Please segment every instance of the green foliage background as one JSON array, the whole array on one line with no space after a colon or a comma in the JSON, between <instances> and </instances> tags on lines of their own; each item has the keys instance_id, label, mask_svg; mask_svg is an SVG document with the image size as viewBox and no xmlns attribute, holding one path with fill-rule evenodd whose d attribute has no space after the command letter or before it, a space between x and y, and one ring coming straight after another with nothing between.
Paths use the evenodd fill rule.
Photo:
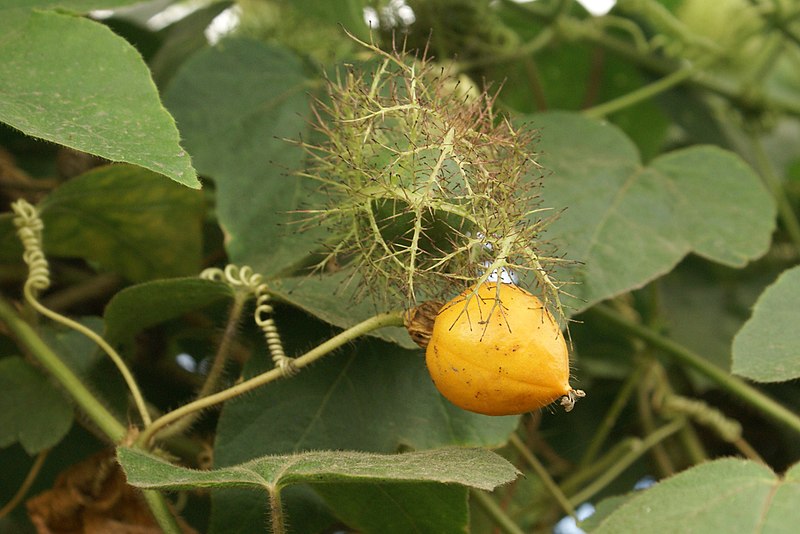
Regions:
<instances>
[{"instance_id":1,"label":"green foliage background","mask_svg":"<svg viewBox=\"0 0 800 534\"><path fill-rule=\"evenodd\" d=\"M324 199L316 183L296 176L310 165L306 151L286 139L314 139L311 103L325 94L325 76L371 61L368 52L344 31L383 46L422 49L457 72L462 84L499 89L494 112L538 133L530 149L544 169L543 205L559 214L542 237L572 264L559 269L571 322L573 383L588 394L569 415L557 409L497 419L464 412L442 399L427 376L422 353L399 327L382 329L341 349L309 368L206 412L183 437L163 444L179 462L196 468L198 455L212 449L214 469L201 473L165 463L136 449L121 449L120 459L135 486L156 488L217 488L194 497L184 516L201 532L264 532L268 500L257 487L282 487L290 532L316 533L338 528L369 532L546 532L572 507L591 500L598 512L582 526L588 532L784 532L797 522L800 417L798 307L800 289L800 6L787 0L727 0L704 12L701 0L620 0L608 16L594 17L573 1L409 0L413 23L398 2L335 0L207 2L160 28L151 17L189 2L0 0L0 279L4 303L18 302L26 274L8 205L19 196L38 202L55 286L41 300L100 333L121 350L155 412L163 413L192 399L204 376L178 367L175 356L186 353L199 362L213 358L233 295L228 287L192 277L208 266L248 265L264 277L275 300L275 317L289 355L298 355L380 311L370 300L354 301L355 282L340 272L307 277L299 269L327 236L320 227L299 232L300 211ZM0 329L0 504L12 499L37 453L51 451L29 494L45 490L65 467L107 445L70 400L70 391L45 372L9 320ZM133 414L117 371L85 339L21 308L19 315L125 425ZM240 326L224 385L262 373L272 365L256 327L247 321ZM240 26L212 45L204 33L216 16L236 11ZM0 520L0 532L33 532L22 506ZM314 464L284 479L263 474L297 462ZM407 450L419 455L409 469L382 457ZM628 493L644 474L662 481L652 489ZM372 33L363 20L365 10L380 21ZM305 451L350 451L332 459ZM91 10L115 9L108 18Z\"/></svg>"}]
</instances>

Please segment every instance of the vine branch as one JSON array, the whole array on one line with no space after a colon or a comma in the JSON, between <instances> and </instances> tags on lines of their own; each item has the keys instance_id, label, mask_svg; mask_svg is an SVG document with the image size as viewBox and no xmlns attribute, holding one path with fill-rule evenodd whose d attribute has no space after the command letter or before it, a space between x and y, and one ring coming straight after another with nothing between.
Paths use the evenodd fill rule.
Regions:
<instances>
[{"instance_id":1,"label":"vine branch","mask_svg":"<svg viewBox=\"0 0 800 534\"><path fill-rule=\"evenodd\" d=\"M722 388L760 411L764 415L775 421L800 434L800 417L770 397L764 394L741 379L732 375L716 366L687 348L663 336L651 329L626 318L608 306L601 304L592 308L590 312L613 324L622 330L643 340L652 346L659 349L665 354L694 369L712 380Z\"/></svg>"},{"instance_id":2,"label":"vine branch","mask_svg":"<svg viewBox=\"0 0 800 534\"><path fill-rule=\"evenodd\" d=\"M147 447L160 430L189 414L202 410L226 401L286 376L285 372L280 368L274 368L248 380L209 396L198 399L166 414L156 420L141 433L136 443L140 446ZM388 326L403 326L404 311L398 311L376 315L344 331L292 361L295 369L300 369L307 366L342 346L373 330Z\"/></svg>"}]
</instances>

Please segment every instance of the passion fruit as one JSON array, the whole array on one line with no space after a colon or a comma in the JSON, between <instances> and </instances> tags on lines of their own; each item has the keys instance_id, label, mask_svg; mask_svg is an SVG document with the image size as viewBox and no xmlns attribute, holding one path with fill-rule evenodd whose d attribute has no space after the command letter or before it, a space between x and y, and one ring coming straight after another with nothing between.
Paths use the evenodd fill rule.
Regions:
<instances>
[{"instance_id":1,"label":"passion fruit","mask_svg":"<svg viewBox=\"0 0 800 534\"><path fill-rule=\"evenodd\" d=\"M538 298L514 284L483 283L477 288L470 288L443 306L437 315L426 351L426 364L434 384L444 397L457 406L469 411L489 415L504 415L519 414L539 409L559 399L569 412L577 397L585 396L582 391L573 389L569 383L569 351L558 323Z\"/></svg>"}]
</instances>

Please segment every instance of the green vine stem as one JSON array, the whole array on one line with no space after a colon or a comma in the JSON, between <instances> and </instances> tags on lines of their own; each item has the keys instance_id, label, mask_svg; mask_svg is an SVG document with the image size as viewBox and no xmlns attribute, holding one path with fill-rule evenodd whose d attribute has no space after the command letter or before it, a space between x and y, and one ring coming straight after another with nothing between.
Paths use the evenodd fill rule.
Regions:
<instances>
[{"instance_id":1,"label":"green vine stem","mask_svg":"<svg viewBox=\"0 0 800 534\"><path fill-rule=\"evenodd\" d=\"M678 62L663 58L643 50L624 39L606 33L603 28L601 19L582 20L567 16L558 18L556 27L558 35L568 40L585 41L602 47L656 74L669 75L682 67ZM745 110L763 111L768 109L774 111L800 115L800 104L776 94L771 94L764 96L754 93L750 89L737 86L729 80L704 72L697 72L695 76L688 78L687 82L719 95ZM504 4L527 16L546 23L553 22L549 15L532 8L533 4L517 4L508 0L504 0Z\"/></svg>"},{"instance_id":2,"label":"green vine stem","mask_svg":"<svg viewBox=\"0 0 800 534\"><path fill-rule=\"evenodd\" d=\"M14 510L23 500L28 491L35 481L51 449L47 449L38 453L29 471L14 496L4 505L0 509L0 519L2 519Z\"/></svg>"},{"instance_id":3,"label":"green vine stem","mask_svg":"<svg viewBox=\"0 0 800 534\"><path fill-rule=\"evenodd\" d=\"M506 534L526 534L485 491L477 490L471 490L470 494L472 498L496 524L499 529Z\"/></svg>"},{"instance_id":4,"label":"green vine stem","mask_svg":"<svg viewBox=\"0 0 800 534\"><path fill-rule=\"evenodd\" d=\"M0 297L0 318L17 340L65 389L89 418L112 443L120 443L127 437L128 429L114 417L73 372L61 360L39 336L28 323L19 316L8 302ZM169 534L180 534L175 521L170 513L163 495L154 491L144 491L146 501L160 527Z\"/></svg>"},{"instance_id":5,"label":"green vine stem","mask_svg":"<svg viewBox=\"0 0 800 534\"><path fill-rule=\"evenodd\" d=\"M271 534L285 534L285 521L280 490L278 487L273 487L268 490L269 495Z\"/></svg>"},{"instance_id":6,"label":"green vine stem","mask_svg":"<svg viewBox=\"0 0 800 534\"><path fill-rule=\"evenodd\" d=\"M509 437L509 442L525 461L536 473L546 488L553 496L562 508L566 514L575 517L575 510L569 500L558 485L554 481L547 470L515 432Z\"/></svg>"},{"instance_id":7,"label":"green vine stem","mask_svg":"<svg viewBox=\"0 0 800 534\"><path fill-rule=\"evenodd\" d=\"M591 308L591 313L611 323L622 330L643 340L652 346L660 350L665 354L694 369L710 379L723 389L757 409L769 418L800 434L800 416L792 412L779 403L748 384L743 380L732 375L712 364L699 355L679 344L661 335L653 330L626 318L608 306L602 304Z\"/></svg>"},{"instance_id":8,"label":"green vine stem","mask_svg":"<svg viewBox=\"0 0 800 534\"><path fill-rule=\"evenodd\" d=\"M285 377L286 373L280 368L274 368L239 384L203 398L198 399L160 417L142 431L137 441L137 445L147 447L159 431L187 415L208 408L236 397L276 380ZM300 369L307 366L342 346L374 330L389 326L403 326L404 311L395 311L374 316L344 331L292 361L295 369Z\"/></svg>"},{"instance_id":9,"label":"green vine stem","mask_svg":"<svg viewBox=\"0 0 800 534\"><path fill-rule=\"evenodd\" d=\"M649 361L642 379L637 385L637 407L638 417L643 433L650 435L656 431L657 426L652 399L654 391L658 391L664 388L664 375L658 361L652 357L648 357ZM651 455L658 469L661 478L673 475L676 470L672 460L672 455L668 454L664 443L658 442L651 449Z\"/></svg>"},{"instance_id":10,"label":"green vine stem","mask_svg":"<svg viewBox=\"0 0 800 534\"><path fill-rule=\"evenodd\" d=\"M106 353L116 366L123 377L130 392L144 424L148 425L151 421L144 399L134 378L119 354L99 335L77 322L45 307L37 299L38 292L50 287L49 266L42 247L42 238L43 224L36 208L23 199L13 202L11 206L15 214L14 221L18 235L24 247L23 259L29 268L29 275L23 287L23 293L26 300L31 307L39 313L82 334L93 341Z\"/></svg>"},{"instance_id":11,"label":"green vine stem","mask_svg":"<svg viewBox=\"0 0 800 534\"><path fill-rule=\"evenodd\" d=\"M143 495L148 506L156 521L165 534L183 534L163 495L159 492L155 490L142 490Z\"/></svg>"},{"instance_id":12,"label":"green vine stem","mask_svg":"<svg viewBox=\"0 0 800 534\"><path fill-rule=\"evenodd\" d=\"M601 448L617 421L622 411L629 401L643 373L643 367L640 363L631 374L629 374L622 386L618 391L617 395L600 424L584 454L579 463L579 467L585 467L592 463L596 458Z\"/></svg>"},{"instance_id":13,"label":"green vine stem","mask_svg":"<svg viewBox=\"0 0 800 534\"><path fill-rule=\"evenodd\" d=\"M80 407L109 439L115 443L121 442L127 433L126 427L116 419L82 382L43 341L28 323L21 318L7 301L0 299L0 320L11 330L17 341L23 345L37 361L47 369L69 393Z\"/></svg>"},{"instance_id":14,"label":"green vine stem","mask_svg":"<svg viewBox=\"0 0 800 534\"><path fill-rule=\"evenodd\" d=\"M545 48L552 43L557 36L556 32L552 28L548 27L536 34L536 36L529 41L522 44L514 50L508 52L483 56L473 60L459 62L456 66L458 73L466 73L478 68L481 68L498 64L514 62L534 55Z\"/></svg>"},{"instance_id":15,"label":"green vine stem","mask_svg":"<svg viewBox=\"0 0 800 534\"><path fill-rule=\"evenodd\" d=\"M632 451L641 446L641 438L628 436L619 440L612 446L610 450L585 467L575 471L563 480L560 485L563 492L568 495L573 494L577 492L592 480L598 477L613 466Z\"/></svg>"},{"instance_id":16,"label":"green vine stem","mask_svg":"<svg viewBox=\"0 0 800 534\"><path fill-rule=\"evenodd\" d=\"M588 109L583 110L583 114L590 118L599 119L618 111L628 108L662 93L688 80L714 62L716 58L711 55L705 58L680 69L656 81L621 96Z\"/></svg>"},{"instance_id":17,"label":"green vine stem","mask_svg":"<svg viewBox=\"0 0 800 534\"><path fill-rule=\"evenodd\" d=\"M574 507L591 499L611 483L623 472L649 450L654 446L660 443L665 439L679 431L686 423L685 418L678 418L659 428L644 439L636 440L628 453L604 471L582 490L574 494L570 500Z\"/></svg>"},{"instance_id":18,"label":"green vine stem","mask_svg":"<svg viewBox=\"0 0 800 534\"><path fill-rule=\"evenodd\" d=\"M83 325L77 322L50 310L39 303L31 293L27 286L24 288L24 294L28 303L38 312L54 321L74 330L82 334L96 343L110 358L114 363L125 381L132 396L143 423L146 425L152 422L143 397L134 378L119 354L101 337L94 332Z\"/></svg>"}]
</instances>

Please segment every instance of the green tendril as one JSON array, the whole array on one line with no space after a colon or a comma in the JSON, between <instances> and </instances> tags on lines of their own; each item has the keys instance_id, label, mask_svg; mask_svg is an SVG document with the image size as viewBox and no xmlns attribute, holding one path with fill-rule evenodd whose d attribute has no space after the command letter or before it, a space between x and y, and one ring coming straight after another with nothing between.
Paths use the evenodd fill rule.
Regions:
<instances>
[{"instance_id":1,"label":"green tendril","mask_svg":"<svg viewBox=\"0 0 800 534\"><path fill-rule=\"evenodd\" d=\"M17 228L17 234L23 245L23 259L29 268L29 274L24 285L23 292L25 299L34 310L50 319L82 334L97 344L109 357L117 367L130 391L142 421L146 427L152 422L143 397L133 376L121 357L104 339L91 330L77 322L47 308L37 300L38 294L50 286L50 276L48 262L42 248L42 234L44 225L35 207L23 199L19 199L10 206L15 214L14 223Z\"/></svg>"},{"instance_id":2,"label":"green tendril","mask_svg":"<svg viewBox=\"0 0 800 534\"><path fill-rule=\"evenodd\" d=\"M205 269L200 275L201 278L225 283L237 291L243 291L256 299L256 307L254 311L254 322L261 330L265 340L268 351L275 366L285 376L291 376L297 372L293 358L286 356L276 323L273 318L274 308L269 304L270 296L267 284L263 282L262 275L253 272L252 268L248 266L239 267L230 263L224 269L214 268Z\"/></svg>"}]
</instances>

